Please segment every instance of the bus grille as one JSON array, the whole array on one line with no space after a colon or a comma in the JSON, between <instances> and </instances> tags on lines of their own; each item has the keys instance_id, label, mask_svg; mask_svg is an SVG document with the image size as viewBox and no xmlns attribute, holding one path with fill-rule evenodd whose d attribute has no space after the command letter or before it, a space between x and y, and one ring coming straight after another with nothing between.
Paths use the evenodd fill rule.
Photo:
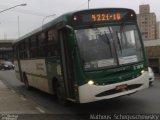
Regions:
<instances>
[{"instance_id":1,"label":"bus grille","mask_svg":"<svg viewBox=\"0 0 160 120\"><path fill-rule=\"evenodd\" d=\"M142 86L142 84L136 84L132 85L128 85L127 88L120 90L116 90L115 88L101 93L96 95L96 97L101 97L109 95L111 95L125 91L132 90Z\"/></svg>"}]
</instances>

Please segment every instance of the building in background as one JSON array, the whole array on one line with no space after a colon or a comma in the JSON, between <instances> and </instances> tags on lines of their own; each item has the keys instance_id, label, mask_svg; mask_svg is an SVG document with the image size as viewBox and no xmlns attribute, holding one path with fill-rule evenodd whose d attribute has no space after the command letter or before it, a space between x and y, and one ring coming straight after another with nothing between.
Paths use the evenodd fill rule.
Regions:
<instances>
[{"instance_id":1,"label":"building in background","mask_svg":"<svg viewBox=\"0 0 160 120\"><path fill-rule=\"evenodd\" d=\"M156 25L156 38L159 39L160 39L160 21L158 21Z\"/></svg>"},{"instance_id":2,"label":"building in background","mask_svg":"<svg viewBox=\"0 0 160 120\"><path fill-rule=\"evenodd\" d=\"M12 44L13 40L0 40L0 61L6 60L10 60L11 61L13 57L13 51Z\"/></svg>"},{"instance_id":3,"label":"building in background","mask_svg":"<svg viewBox=\"0 0 160 120\"><path fill-rule=\"evenodd\" d=\"M151 40L156 39L156 16L154 12L150 12L150 7L147 3L146 5L140 5L139 8L139 14L137 14L137 21L140 28L140 30L142 34L143 39L146 40Z\"/></svg>"},{"instance_id":4,"label":"building in background","mask_svg":"<svg viewBox=\"0 0 160 120\"><path fill-rule=\"evenodd\" d=\"M151 66L155 74L156 73L160 73L160 39L155 39L157 40L146 40L145 39L144 44L146 51L147 55L149 64L150 68Z\"/></svg>"}]
</instances>

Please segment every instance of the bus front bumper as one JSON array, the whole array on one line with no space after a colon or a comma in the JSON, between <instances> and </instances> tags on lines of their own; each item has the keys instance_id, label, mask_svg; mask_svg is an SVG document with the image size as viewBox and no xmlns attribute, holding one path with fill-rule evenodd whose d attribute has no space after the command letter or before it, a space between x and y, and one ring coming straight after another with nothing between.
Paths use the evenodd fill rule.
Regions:
<instances>
[{"instance_id":1,"label":"bus front bumper","mask_svg":"<svg viewBox=\"0 0 160 120\"><path fill-rule=\"evenodd\" d=\"M96 101L107 99L113 98L121 96L126 95L137 92L138 91L149 87L149 76L148 71L145 71L142 75L134 79L127 81L119 83L112 84L108 85L102 85L96 86L98 85L93 85L85 84L79 87L79 97L80 103L86 103ZM128 88L120 90L117 90L116 87L121 85L127 85L128 87Z\"/></svg>"}]
</instances>

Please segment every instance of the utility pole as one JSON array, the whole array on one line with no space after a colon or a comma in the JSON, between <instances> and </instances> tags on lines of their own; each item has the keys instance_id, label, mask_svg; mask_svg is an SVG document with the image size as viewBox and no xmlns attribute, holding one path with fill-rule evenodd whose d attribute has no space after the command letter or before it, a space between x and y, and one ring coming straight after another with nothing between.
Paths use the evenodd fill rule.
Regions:
<instances>
[{"instance_id":1,"label":"utility pole","mask_svg":"<svg viewBox=\"0 0 160 120\"><path fill-rule=\"evenodd\" d=\"M18 39L20 36L20 31L19 20L19 15L18 17Z\"/></svg>"},{"instance_id":2,"label":"utility pole","mask_svg":"<svg viewBox=\"0 0 160 120\"><path fill-rule=\"evenodd\" d=\"M26 6L28 4L25 3L23 4L19 4L9 8L5 9L1 11L0 12L1 13L5 12L11 9L15 8L19 6ZM20 36L19 25L19 15L18 18L18 38ZM4 33L4 39L7 39L7 34Z\"/></svg>"},{"instance_id":3,"label":"utility pole","mask_svg":"<svg viewBox=\"0 0 160 120\"><path fill-rule=\"evenodd\" d=\"M89 4L90 0L88 0L88 10L89 8Z\"/></svg>"}]
</instances>

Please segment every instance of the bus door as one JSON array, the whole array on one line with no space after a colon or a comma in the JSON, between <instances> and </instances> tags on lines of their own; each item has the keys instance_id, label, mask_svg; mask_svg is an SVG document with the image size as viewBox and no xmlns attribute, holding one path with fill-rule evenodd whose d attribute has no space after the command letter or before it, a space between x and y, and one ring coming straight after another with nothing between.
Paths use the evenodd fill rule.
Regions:
<instances>
[{"instance_id":1,"label":"bus door","mask_svg":"<svg viewBox=\"0 0 160 120\"><path fill-rule=\"evenodd\" d=\"M65 28L64 28L60 30L59 33L60 42L61 50L61 59L62 67L61 65L63 76L63 78L65 86L66 94L68 95L66 95L69 100L71 100L75 101L75 89L74 91L75 79L74 60L71 48L69 46L68 38L69 34L69 30Z\"/></svg>"}]
</instances>

